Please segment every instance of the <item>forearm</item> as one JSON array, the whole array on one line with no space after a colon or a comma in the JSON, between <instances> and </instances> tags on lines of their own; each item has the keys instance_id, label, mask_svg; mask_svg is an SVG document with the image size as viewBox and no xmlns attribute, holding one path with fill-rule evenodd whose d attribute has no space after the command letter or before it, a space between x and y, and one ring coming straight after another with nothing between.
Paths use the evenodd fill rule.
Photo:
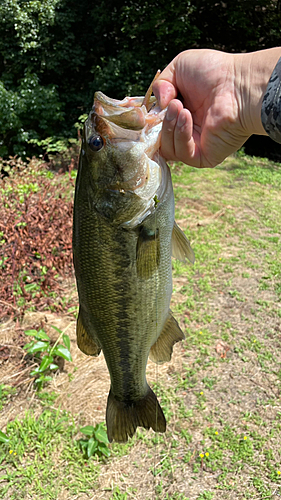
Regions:
<instances>
[{"instance_id":1,"label":"forearm","mask_svg":"<svg viewBox=\"0 0 281 500\"><path fill-rule=\"evenodd\" d=\"M241 76L241 84L239 101L241 108L241 122L244 128L249 134L266 135L270 131L265 129L263 125L265 121L263 100L267 91L270 78L275 67L281 55L281 47L278 47L247 54L237 54L234 56L236 60L236 67ZM262 107L263 108L263 124L261 114ZM268 99L272 99L272 95Z\"/></svg>"}]
</instances>

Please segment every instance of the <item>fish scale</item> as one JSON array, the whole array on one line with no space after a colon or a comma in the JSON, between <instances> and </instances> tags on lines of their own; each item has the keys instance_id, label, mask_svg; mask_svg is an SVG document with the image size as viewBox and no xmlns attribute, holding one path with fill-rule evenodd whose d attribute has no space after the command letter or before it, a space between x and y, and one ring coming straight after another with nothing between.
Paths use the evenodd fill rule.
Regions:
<instances>
[{"instance_id":1,"label":"fish scale","mask_svg":"<svg viewBox=\"0 0 281 500\"><path fill-rule=\"evenodd\" d=\"M157 279L159 286L155 287L156 280L154 275L147 279L142 279L137 276L136 265L137 232L133 230L129 231L111 226L100 218L93 210L86 217L87 204L80 210L83 215L82 220L77 220L78 230L78 239L85 242L75 253L75 259L79 260L78 290L83 312L83 322L91 329L98 332L98 341L105 355L108 367L112 377L114 394L120 399L126 394L130 394L131 399L137 399L146 393L145 370L150 347L157 339L159 326L156 325L156 302L158 312L168 308L170 297L170 289L168 294L164 293L166 288L170 288L171 280L171 252L169 244L163 253L163 257ZM170 229L167 231L167 223L165 219L165 233L172 232L173 220L170 221ZM145 352L145 356L139 356L139 352ZM96 264L89 266L89 261ZM119 363L115 362L118 355ZM123 384L118 384L121 379Z\"/></svg>"},{"instance_id":2,"label":"fish scale","mask_svg":"<svg viewBox=\"0 0 281 500\"><path fill-rule=\"evenodd\" d=\"M157 163L154 158L152 120L149 115L149 134L148 149L151 157L146 155L145 130L134 131L132 138L132 147L120 148L118 143L128 136L129 119L125 112L116 115L116 100L113 107L114 119L109 123L111 101L107 98L107 117L99 116L99 120L95 119L96 108L102 113L101 92L95 98L94 110L85 125L83 141L75 192L73 235L73 252L80 307L77 325L77 340L79 348L87 354L96 356L102 349L110 373L111 387L108 398L106 418L109 440L124 441L134 434L137 426L151 427L156 431L164 432L166 428L165 417L155 395L146 381L146 367L149 354L154 361L161 363L170 359L174 343L185 338L169 310L172 287L172 275L171 264L172 242L180 258L193 257L188 241L174 222L174 199L170 172L164 160L157 155ZM147 110L138 107L138 119L141 123L146 123ZM153 108L158 128L155 134L155 143L159 144L159 117ZM142 147L137 146L138 141L145 141ZM134 119L135 114L130 113L130 120ZM126 129L121 127L125 119ZM114 184L118 175L118 185ZM139 119L141 111L143 119Z\"/></svg>"}]
</instances>

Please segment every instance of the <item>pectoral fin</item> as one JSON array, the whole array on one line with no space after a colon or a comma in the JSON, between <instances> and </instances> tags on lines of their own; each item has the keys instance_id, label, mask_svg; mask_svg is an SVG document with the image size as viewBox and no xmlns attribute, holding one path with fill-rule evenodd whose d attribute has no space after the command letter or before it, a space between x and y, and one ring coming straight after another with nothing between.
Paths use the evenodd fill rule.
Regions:
<instances>
[{"instance_id":1,"label":"pectoral fin","mask_svg":"<svg viewBox=\"0 0 281 500\"><path fill-rule=\"evenodd\" d=\"M169 315L165 323L162 331L155 344L151 347L149 357L154 363L161 364L171 360L172 353L173 349L173 345L177 342L183 340L185 337L177 322L169 311Z\"/></svg>"},{"instance_id":2,"label":"pectoral fin","mask_svg":"<svg viewBox=\"0 0 281 500\"><path fill-rule=\"evenodd\" d=\"M83 325L81 317L81 311L79 308L79 313L77 321L77 326L76 330L77 334L77 344L79 348L84 354L94 356L98 356L101 350L101 349L96 343L89 335Z\"/></svg>"},{"instance_id":3,"label":"pectoral fin","mask_svg":"<svg viewBox=\"0 0 281 500\"><path fill-rule=\"evenodd\" d=\"M136 260L137 272L138 276L144 279L148 279L155 271L158 268L160 260L160 251L159 232L158 230L154 231L149 230L143 226L142 226L140 230L137 244L136 255L137 259Z\"/></svg>"},{"instance_id":4,"label":"pectoral fin","mask_svg":"<svg viewBox=\"0 0 281 500\"><path fill-rule=\"evenodd\" d=\"M192 249L188 240L183 232L174 221L174 225L172 235L172 256L182 262L186 262L187 258L192 264L195 262L195 258L194 253Z\"/></svg>"}]
</instances>

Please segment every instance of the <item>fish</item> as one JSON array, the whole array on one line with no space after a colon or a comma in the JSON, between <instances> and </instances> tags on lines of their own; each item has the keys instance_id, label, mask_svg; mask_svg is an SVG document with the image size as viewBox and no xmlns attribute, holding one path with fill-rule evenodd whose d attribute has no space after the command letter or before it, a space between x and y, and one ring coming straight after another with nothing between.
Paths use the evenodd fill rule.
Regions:
<instances>
[{"instance_id":1,"label":"fish","mask_svg":"<svg viewBox=\"0 0 281 500\"><path fill-rule=\"evenodd\" d=\"M172 292L172 255L184 262L188 259L194 263L194 254L188 240L174 220L174 198L170 170L165 160L159 153L162 123L167 110L161 110L155 98L148 93L145 97L126 97L122 100L111 99L99 91L94 94L94 103L84 127L75 191L73 225L73 257L79 300L79 311L76 330L78 348L87 355L98 356L102 350L109 371L111 384L107 400L106 423L109 442L125 442L134 435L138 426L158 432L166 432L166 419L156 396L146 380L146 367L149 358L156 363L161 364L170 360L174 344L184 339L184 334L170 310L170 303Z\"/></svg>"}]
</instances>

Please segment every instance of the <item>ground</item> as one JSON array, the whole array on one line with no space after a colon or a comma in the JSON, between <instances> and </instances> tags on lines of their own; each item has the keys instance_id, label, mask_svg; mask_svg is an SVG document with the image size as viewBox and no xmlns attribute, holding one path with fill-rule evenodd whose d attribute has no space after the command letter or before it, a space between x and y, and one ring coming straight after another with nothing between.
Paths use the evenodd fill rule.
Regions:
<instances>
[{"instance_id":1,"label":"ground","mask_svg":"<svg viewBox=\"0 0 281 500\"><path fill-rule=\"evenodd\" d=\"M61 284L64 297L59 303L71 305L60 312L54 306L32 311L26 303L24 314L7 316L0 325L0 383L2 388L0 428L11 441L0 444L0 499L51 499L64 500L109 499L208 500L277 499L281 497L281 413L280 396L281 374L281 271L280 266L281 234L281 167L270 162L240 154L213 170L197 170L181 165L171 165L176 202L176 220L190 239L196 258L194 266L173 261L174 287L171 307L187 338L175 346L171 362L160 366L148 362L147 377L158 397L168 422L167 431L164 435L139 429L135 437L125 445L109 444L110 458L84 457L77 443L82 436L81 427L104 422L109 379L104 357L89 358L78 350L75 339L77 299L74 277L71 271ZM72 362L64 361L51 380L40 392L36 391L30 372L37 361L27 356L23 346L30 340L23 331L43 328L55 343L59 333L52 326L69 335Z\"/></svg>"}]
</instances>

